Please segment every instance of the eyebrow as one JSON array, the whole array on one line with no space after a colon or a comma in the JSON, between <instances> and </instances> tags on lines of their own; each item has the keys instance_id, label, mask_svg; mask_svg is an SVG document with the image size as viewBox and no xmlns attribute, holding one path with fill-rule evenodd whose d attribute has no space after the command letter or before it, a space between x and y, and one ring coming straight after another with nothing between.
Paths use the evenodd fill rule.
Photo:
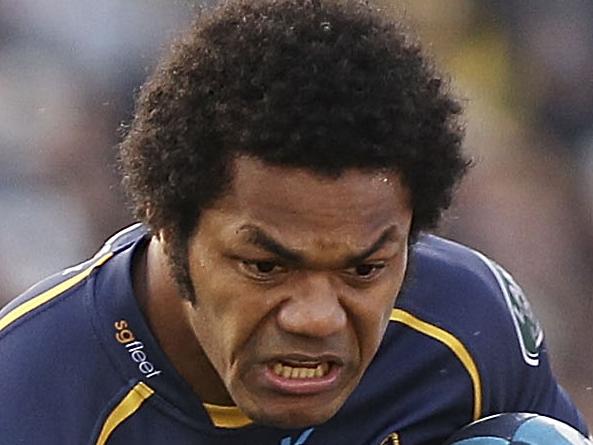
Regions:
<instances>
[{"instance_id":1,"label":"eyebrow","mask_svg":"<svg viewBox=\"0 0 593 445\"><path fill-rule=\"evenodd\" d=\"M247 241L252 244L265 250L289 262L299 264L304 262L304 259L302 255L282 245L261 229L252 225L244 225L239 228L239 231L248 231L248 236Z\"/></svg>"},{"instance_id":2,"label":"eyebrow","mask_svg":"<svg viewBox=\"0 0 593 445\"><path fill-rule=\"evenodd\" d=\"M391 225L384 230L379 237L373 244L363 251L361 253L350 256L346 261L346 264L351 267L357 265L361 263L370 256L378 251L389 241L395 241L397 232L397 228L395 225Z\"/></svg>"},{"instance_id":3,"label":"eyebrow","mask_svg":"<svg viewBox=\"0 0 593 445\"><path fill-rule=\"evenodd\" d=\"M238 231L246 231L248 235L247 241L252 244L265 250L291 263L300 264L304 263L304 257L299 253L282 245L259 227L247 224L240 227ZM395 240L398 231L396 225L392 225L387 227L373 244L361 252L348 257L344 263L349 267L360 264L367 258L379 250L389 241Z\"/></svg>"}]
</instances>

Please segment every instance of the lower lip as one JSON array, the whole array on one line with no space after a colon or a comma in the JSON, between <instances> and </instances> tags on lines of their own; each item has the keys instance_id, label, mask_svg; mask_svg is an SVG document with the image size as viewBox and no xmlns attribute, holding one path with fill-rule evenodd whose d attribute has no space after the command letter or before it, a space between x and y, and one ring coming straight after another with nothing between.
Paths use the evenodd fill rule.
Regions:
<instances>
[{"instance_id":1,"label":"lower lip","mask_svg":"<svg viewBox=\"0 0 593 445\"><path fill-rule=\"evenodd\" d=\"M285 394L298 395L312 395L328 391L334 388L341 373L341 367L334 364L332 364L326 376L303 379L293 379L285 378L276 374L269 366L266 366L264 372L264 378L268 386L277 391Z\"/></svg>"}]
</instances>

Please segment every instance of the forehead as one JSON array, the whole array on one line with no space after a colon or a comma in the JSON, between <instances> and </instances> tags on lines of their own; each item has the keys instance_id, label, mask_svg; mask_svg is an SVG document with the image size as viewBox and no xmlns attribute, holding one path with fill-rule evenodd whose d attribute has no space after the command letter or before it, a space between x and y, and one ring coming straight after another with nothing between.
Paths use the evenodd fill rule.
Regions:
<instances>
[{"instance_id":1,"label":"forehead","mask_svg":"<svg viewBox=\"0 0 593 445\"><path fill-rule=\"evenodd\" d=\"M355 169L347 170L337 178L323 175L305 169L272 165L250 157L239 157L233 161L233 179L229 192L216 202L213 208L202 214L207 221L211 215L217 215L218 229L230 236L242 236L241 227L246 225L259 227L275 238L301 246L305 243L328 244L339 242L366 245L369 239L393 225L403 236L407 235L411 215L408 190L402 183L397 173L383 170L366 171Z\"/></svg>"}]
</instances>

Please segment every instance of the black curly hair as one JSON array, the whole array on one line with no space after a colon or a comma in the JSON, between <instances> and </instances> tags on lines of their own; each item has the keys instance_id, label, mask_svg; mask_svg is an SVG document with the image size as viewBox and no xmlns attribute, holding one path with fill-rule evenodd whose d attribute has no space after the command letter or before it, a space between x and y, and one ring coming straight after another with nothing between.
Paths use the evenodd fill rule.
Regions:
<instances>
[{"instance_id":1,"label":"black curly hair","mask_svg":"<svg viewBox=\"0 0 593 445\"><path fill-rule=\"evenodd\" d=\"M141 90L134 119L120 147L120 163L124 186L133 204L135 215L155 233L167 233L167 253L177 280L189 298L193 298L187 263L187 241L197 226L201 212L226 192L232 179L231 160L238 155L251 155L271 164L304 168L337 178L345 169L396 169L410 190L413 209L412 235L435 226L443 210L449 206L455 186L469 164L460 151L463 133L459 118L461 109L419 46L402 25L390 20L378 9L360 0L231 0L198 18L184 40L176 44Z\"/></svg>"}]
</instances>

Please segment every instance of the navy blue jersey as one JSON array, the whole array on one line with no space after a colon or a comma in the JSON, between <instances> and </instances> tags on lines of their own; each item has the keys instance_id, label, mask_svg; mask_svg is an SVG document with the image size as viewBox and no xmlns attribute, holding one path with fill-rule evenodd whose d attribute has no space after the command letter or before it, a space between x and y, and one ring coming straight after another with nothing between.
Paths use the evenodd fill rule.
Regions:
<instances>
[{"instance_id":1,"label":"navy blue jersey","mask_svg":"<svg viewBox=\"0 0 593 445\"><path fill-rule=\"evenodd\" d=\"M296 430L283 430L254 424L236 408L203 404L164 355L150 331L133 294L131 270L133 253L149 239L142 225L134 225L109 240L93 259L43 281L0 311L0 443L35 445L161 445L166 443L178 445L219 444L298 445L364 444L383 445L438 445L455 430L477 418L504 411L529 411L555 417L587 433L582 418L551 374L542 333L519 287L505 270L473 250L433 236L424 236L411 248L409 281L397 300L381 347L356 390L334 417L322 425Z\"/></svg>"}]
</instances>

